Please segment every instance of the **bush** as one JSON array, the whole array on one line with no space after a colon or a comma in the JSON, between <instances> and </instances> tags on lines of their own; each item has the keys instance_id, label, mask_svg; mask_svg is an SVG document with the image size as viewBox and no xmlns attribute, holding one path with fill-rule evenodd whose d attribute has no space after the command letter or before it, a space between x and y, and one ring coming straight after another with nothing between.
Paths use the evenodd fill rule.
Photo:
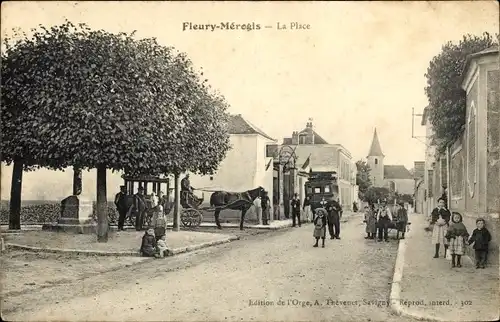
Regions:
<instances>
[{"instance_id":1,"label":"bush","mask_svg":"<svg viewBox=\"0 0 500 322\"><path fill-rule=\"evenodd\" d=\"M35 204L23 205L21 208L21 224L40 224L54 222L59 219L61 210L59 202L55 202L51 203ZM118 217L115 206L112 202L108 202L108 219L110 224L116 224ZM0 211L0 222L3 224L7 224L9 220L9 204L3 202ZM94 201L93 206L93 210L91 218L96 222L97 216L95 211L96 207L96 204Z\"/></svg>"}]
</instances>

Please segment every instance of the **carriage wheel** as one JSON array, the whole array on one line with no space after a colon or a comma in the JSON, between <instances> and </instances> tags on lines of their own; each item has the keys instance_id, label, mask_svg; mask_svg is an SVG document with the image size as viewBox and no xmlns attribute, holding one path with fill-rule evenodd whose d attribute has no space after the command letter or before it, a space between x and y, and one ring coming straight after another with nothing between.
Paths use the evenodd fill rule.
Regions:
<instances>
[{"instance_id":1,"label":"carriage wheel","mask_svg":"<svg viewBox=\"0 0 500 322\"><path fill-rule=\"evenodd\" d=\"M190 208L186 208L188 209L183 209L183 211L181 215L181 221L185 227L198 227L201 222L201 213L199 213L196 209Z\"/></svg>"}]
</instances>

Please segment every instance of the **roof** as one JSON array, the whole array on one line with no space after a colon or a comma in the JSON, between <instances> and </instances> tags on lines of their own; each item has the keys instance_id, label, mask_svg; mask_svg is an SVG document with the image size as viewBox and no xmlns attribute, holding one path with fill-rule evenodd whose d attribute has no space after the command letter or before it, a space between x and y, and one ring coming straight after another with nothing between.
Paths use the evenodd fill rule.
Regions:
<instances>
[{"instance_id":1,"label":"roof","mask_svg":"<svg viewBox=\"0 0 500 322\"><path fill-rule=\"evenodd\" d=\"M462 82L464 81L466 76L467 76L467 71L469 67L472 60L488 55L493 54L497 54L498 56L499 51L499 47L498 45L494 45L492 46L487 48L481 51L468 55L465 62L464 67L462 71Z\"/></svg>"},{"instance_id":2,"label":"roof","mask_svg":"<svg viewBox=\"0 0 500 322\"><path fill-rule=\"evenodd\" d=\"M384 154L382 152L382 151L378 137L376 128L375 128L373 137L370 149L368 155L369 156L384 156Z\"/></svg>"},{"instance_id":3,"label":"roof","mask_svg":"<svg viewBox=\"0 0 500 322\"><path fill-rule=\"evenodd\" d=\"M407 168L403 165L385 165L384 168L384 179L409 179L413 180L414 178L413 176Z\"/></svg>"},{"instance_id":4,"label":"roof","mask_svg":"<svg viewBox=\"0 0 500 322\"><path fill-rule=\"evenodd\" d=\"M299 145L295 146L295 154L297 157L296 165L300 167L304 164L310 155L310 159L309 166L311 170L316 172L319 171L321 172L326 171L337 171L338 148L336 145Z\"/></svg>"},{"instance_id":5,"label":"roof","mask_svg":"<svg viewBox=\"0 0 500 322\"><path fill-rule=\"evenodd\" d=\"M329 144L326 140L321 137L317 132L313 130L314 140L314 144ZM306 133L307 133L307 128L306 128L299 132L299 134Z\"/></svg>"},{"instance_id":6,"label":"roof","mask_svg":"<svg viewBox=\"0 0 500 322\"><path fill-rule=\"evenodd\" d=\"M273 141L277 141L271 137L254 125L247 120L243 118L241 114L236 115L230 115L230 118L228 126L228 130L230 134L258 134Z\"/></svg>"}]
</instances>

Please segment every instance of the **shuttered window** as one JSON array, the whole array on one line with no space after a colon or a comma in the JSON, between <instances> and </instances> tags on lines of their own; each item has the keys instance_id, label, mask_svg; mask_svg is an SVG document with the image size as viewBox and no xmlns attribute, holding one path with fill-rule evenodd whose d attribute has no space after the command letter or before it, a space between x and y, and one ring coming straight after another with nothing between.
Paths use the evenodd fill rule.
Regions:
<instances>
[{"instance_id":1,"label":"shuttered window","mask_svg":"<svg viewBox=\"0 0 500 322\"><path fill-rule=\"evenodd\" d=\"M477 179L477 141L476 110L475 106L474 101L472 101L468 111L467 134L467 179L469 191L470 196L473 197L476 183Z\"/></svg>"}]
</instances>

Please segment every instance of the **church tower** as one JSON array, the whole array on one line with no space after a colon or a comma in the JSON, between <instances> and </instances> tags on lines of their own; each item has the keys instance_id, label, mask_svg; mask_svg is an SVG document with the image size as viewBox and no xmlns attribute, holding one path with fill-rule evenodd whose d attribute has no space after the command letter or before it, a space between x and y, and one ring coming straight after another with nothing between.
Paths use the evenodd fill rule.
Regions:
<instances>
[{"instance_id":1,"label":"church tower","mask_svg":"<svg viewBox=\"0 0 500 322\"><path fill-rule=\"evenodd\" d=\"M367 158L367 163L371 170L370 173L370 178L371 182L374 187L384 187L384 155L382 151L378 137L376 128L375 128L373 137L369 152Z\"/></svg>"}]
</instances>

